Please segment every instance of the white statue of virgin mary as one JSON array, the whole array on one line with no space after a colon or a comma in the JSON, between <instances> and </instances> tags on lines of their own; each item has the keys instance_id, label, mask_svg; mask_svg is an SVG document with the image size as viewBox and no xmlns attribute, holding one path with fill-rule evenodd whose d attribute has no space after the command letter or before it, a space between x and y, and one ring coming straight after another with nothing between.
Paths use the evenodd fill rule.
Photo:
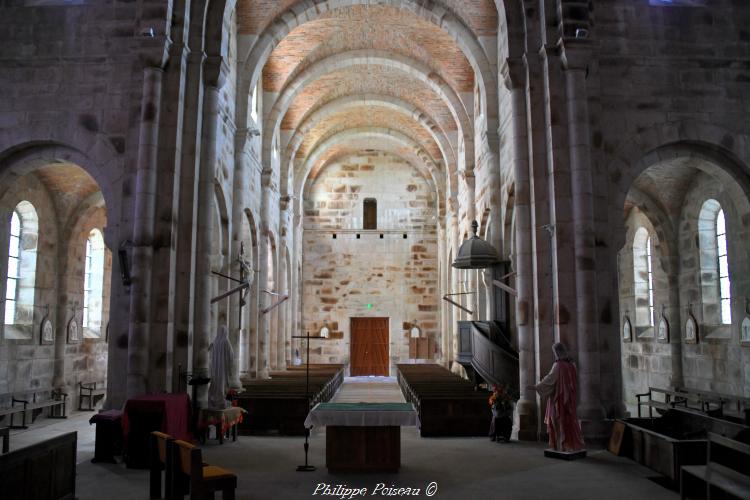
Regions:
<instances>
[{"instance_id":1,"label":"white statue of virgin mary","mask_svg":"<svg viewBox=\"0 0 750 500\"><path fill-rule=\"evenodd\" d=\"M220 326L215 340L209 348L211 351L211 379L208 396L209 408L224 408L226 405L226 397L232 377L233 361L233 350L228 337L227 329L224 325Z\"/></svg>"}]
</instances>

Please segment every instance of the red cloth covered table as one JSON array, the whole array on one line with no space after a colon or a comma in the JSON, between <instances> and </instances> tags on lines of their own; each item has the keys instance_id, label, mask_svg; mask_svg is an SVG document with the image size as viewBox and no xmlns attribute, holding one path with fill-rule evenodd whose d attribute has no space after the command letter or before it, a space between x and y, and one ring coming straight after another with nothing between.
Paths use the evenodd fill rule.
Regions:
<instances>
[{"instance_id":1,"label":"red cloth covered table","mask_svg":"<svg viewBox=\"0 0 750 500\"><path fill-rule=\"evenodd\" d=\"M159 431L170 435L176 439L191 441L192 437L190 430L190 400L187 394L159 394L143 395L126 401L123 411L122 423L126 465L132 468L148 468L148 456L149 436L152 431Z\"/></svg>"}]
</instances>

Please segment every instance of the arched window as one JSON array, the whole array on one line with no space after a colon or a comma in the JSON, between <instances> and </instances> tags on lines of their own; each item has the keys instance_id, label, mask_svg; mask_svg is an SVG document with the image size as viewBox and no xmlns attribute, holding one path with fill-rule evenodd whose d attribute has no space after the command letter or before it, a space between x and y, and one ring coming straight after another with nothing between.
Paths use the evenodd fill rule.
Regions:
<instances>
[{"instance_id":1,"label":"arched window","mask_svg":"<svg viewBox=\"0 0 750 500\"><path fill-rule=\"evenodd\" d=\"M372 230L377 229L377 202L375 198L365 198L363 204L363 229L367 230L370 229Z\"/></svg>"},{"instance_id":2,"label":"arched window","mask_svg":"<svg viewBox=\"0 0 750 500\"><path fill-rule=\"evenodd\" d=\"M726 223L723 209L720 209L716 218L716 232L717 248L718 266L719 288L721 319L722 324L731 324L731 297L729 271L727 245Z\"/></svg>"},{"instance_id":3,"label":"arched window","mask_svg":"<svg viewBox=\"0 0 750 500\"><path fill-rule=\"evenodd\" d=\"M6 282L4 321L5 325L31 326L33 323L38 231L38 219L36 211L33 205L27 201L21 201L15 208L10 217L8 255L8 270ZM29 337L30 332L20 333L6 329L6 337L15 338L25 338Z\"/></svg>"},{"instance_id":4,"label":"arched window","mask_svg":"<svg viewBox=\"0 0 750 500\"><path fill-rule=\"evenodd\" d=\"M718 201L710 199L705 201L699 214L698 223L698 231L700 251L700 261L701 293L703 313L703 322L707 324L731 324L731 288L728 253L728 235L725 213Z\"/></svg>"},{"instance_id":5,"label":"arched window","mask_svg":"<svg viewBox=\"0 0 750 500\"><path fill-rule=\"evenodd\" d=\"M101 331L104 288L105 246L101 232L97 229L92 229L86 241L84 270L83 311L82 326L98 337Z\"/></svg>"},{"instance_id":6,"label":"arched window","mask_svg":"<svg viewBox=\"0 0 750 500\"><path fill-rule=\"evenodd\" d=\"M8 269L6 285L5 320L5 324L13 324L15 320L15 316L17 297L20 264L21 234L21 222L18 213L14 210L11 217L9 240L8 261Z\"/></svg>"},{"instance_id":7,"label":"arched window","mask_svg":"<svg viewBox=\"0 0 750 500\"><path fill-rule=\"evenodd\" d=\"M635 312L635 326L642 327L647 327L654 326L654 281L653 276L654 272L653 259L653 241L646 228L640 227L636 232L634 237L633 246L634 291L636 307Z\"/></svg>"}]
</instances>

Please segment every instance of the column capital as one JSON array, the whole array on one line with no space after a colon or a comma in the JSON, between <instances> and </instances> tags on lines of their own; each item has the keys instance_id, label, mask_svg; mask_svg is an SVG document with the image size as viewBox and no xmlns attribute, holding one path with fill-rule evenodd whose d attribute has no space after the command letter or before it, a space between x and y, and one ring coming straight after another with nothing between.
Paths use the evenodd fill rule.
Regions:
<instances>
[{"instance_id":1,"label":"column capital","mask_svg":"<svg viewBox=\"0 0 750 500\"><path fill-rule=\"evenodd\" d=\"M260 132L257 128L253 127L249 127L245 128L240 128L236 130L235 135L235 150L241 150L247 142L251 142L254 137L260 136Z\"/></svg>"},{"instance_id":2,"label":"column capital","mask_svg":"<svg viewBox=\"0 0 750 500\"><path fill-rule=\"evenodd\" d=\"M158 36L148 35L142 35L138 42L137 52L139 60L143 68L152 68L163 69L169 60L170 50L172 43L171 39L167 36L163 35Z\"/></svg>"},{"instance_id":3,"label":"column capital","mask_svg":"<svg viewBox=\"0 0 750 500\"><path fill-rule=\"evenodd\" d=\"M525 87L527 73L525 59L521 57L514 57L512 58L506 58L500 70L503 77L504 84L507 89L511 90Z\"/></svg>"},{"instance_id":4,"label":"column capital","mask_svg":"<svg viewBox=\"0 0 750 500\"><path fill-rule=\"evenodd\" d=\"M565 38L560 40L559 44L561 52L563 66L565 70L574 70L585 71L592 58L593 48L593 44L591 40L578 38Z\"/></svg>"},{"instance_id":5,"label":"column capital","mask_svg":"<svg viewBox=\"0 0 750 500\"><path fill-rule=\"evenodd\" d=\"M204 61L203 70L203 76L205 85L220 89L226 81L229 70L226 59L220 56L207 56Z\"/></svg>"}]
</instances>

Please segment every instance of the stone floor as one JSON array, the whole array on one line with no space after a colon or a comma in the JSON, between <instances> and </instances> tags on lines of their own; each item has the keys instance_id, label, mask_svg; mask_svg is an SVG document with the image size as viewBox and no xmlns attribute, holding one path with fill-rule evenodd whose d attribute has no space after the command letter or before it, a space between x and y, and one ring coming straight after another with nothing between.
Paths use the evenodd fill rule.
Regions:
<instances>
[{"instance_id":1,"label":"stone floor","mask_svg":"<svg viewBox=\"0 0 750 500\"><path fill-rule=\"evenodd\" d=\"M433 483L437 488L434 499L568 499L573 500L596 499L675 499L679 495L648 479L656 474L626 459L616 457L604 450L590 450L588 458L573 463L544 458L542 444L513 442L509 444L494 443L484 438L420 438L416 428L403 428L402 433L402 466L399 474L359 475L328 475L325 466L325 429L314 431L310 443L310 463L318 468L313 472L295 472L296 466L304 463L303 438L271 436L240 436L237 442L226 442L222 445L211 439L204 447L204 457L208 462L234 470L239 478L236 499L300 499L312 497L319 485L344 485L348 488L368 488L367 494L352 498L369 497L378 485L417 488L424 499L427 486ZM77 430L79 438L77 494L79 499L134 500L148 498L148 471L126 469L124 465L92 464L94 427L87 424L92 413L75 413L66 421L40 419L29 431L13 431L12 448L65 431ZM347 380L337 397L338 401L385 400L401 396L392 380ZM342 498L339 493L326 498Z\"/></svg>"}]
</instances>

